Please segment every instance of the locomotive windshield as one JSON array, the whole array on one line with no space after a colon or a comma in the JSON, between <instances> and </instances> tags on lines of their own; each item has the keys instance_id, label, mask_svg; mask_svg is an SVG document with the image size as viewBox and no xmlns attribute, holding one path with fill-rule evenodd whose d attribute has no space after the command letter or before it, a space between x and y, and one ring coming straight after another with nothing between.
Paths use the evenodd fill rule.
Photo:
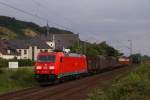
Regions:
<instances>
[{"instance_id":1,"label":"locomotive windshield","mask_svg":"<svg viewBox=\"0 0 150 100\"><path fill-rule=\"evenodd\" d=\"M38 57L38 61L41 62L55 62L56 57L54 56L56 55L42 55Z\"/></svg>"}]
</instances>

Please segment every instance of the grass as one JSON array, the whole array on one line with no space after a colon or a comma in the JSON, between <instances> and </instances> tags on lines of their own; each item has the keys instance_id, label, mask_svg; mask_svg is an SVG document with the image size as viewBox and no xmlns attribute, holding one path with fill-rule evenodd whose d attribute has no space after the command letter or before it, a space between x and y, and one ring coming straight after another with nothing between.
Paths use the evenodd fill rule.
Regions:
<instances>
[{"instance_id":1,"label":"grass","mask_svg":"<svg viewBox=\"0 0 150 100\"><path fill-rule=\"evenodd\" d=\"M127 76L123 78L118 80L114 80L113 84L109 88L101 90L98 89L91 94L89 98L91 100L150 100L150 62L146 62L141 65L136 70L132 72Z\"/></svg>"},{"instance_id":2,"label":"grass","mask_svg":"<svg viewBox=\"0 0 150 100\"><path fill-rule=\"evenodd\" d=\"M21 68L17 69L1 69L0 72L0 94L13 91L26 88L36 86L37 84L35 80L34 81L34 76L32 68Z\"/></svg>"}]
</instances>

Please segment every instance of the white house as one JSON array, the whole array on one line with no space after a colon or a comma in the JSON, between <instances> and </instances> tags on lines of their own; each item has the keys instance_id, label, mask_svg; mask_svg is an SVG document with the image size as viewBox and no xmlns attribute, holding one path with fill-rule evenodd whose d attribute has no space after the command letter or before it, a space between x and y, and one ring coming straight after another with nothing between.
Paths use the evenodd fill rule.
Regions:
<instances>
[{"instance_id":1,"label":"white house","mask_svg":"<svg viewBox=\"0 0 150 100\"><path fill-rule=\"evenodd\" d=\"M7 59L11 59L15 58L20 59L27 59L36 60L37 54L40 52L50 52L54 50L62 50L71 46L80 41L79 36L78 34L50 34L46 36L45 35L41 35L33 38L22 40L1 40L0 43L0 58ZM2 45L4 46L1 46Z\"/></svg>"},{"instance_id":2,"label":"white house","mask_svg":"<svg viewBox=\"0 0 150 100\"><path fill-rule=\"evenodd\" d=\"M0 58L7 59L13 59L19 57L19 54L13 49L8 48L8 47L5 43L4 45L4 41L0 41Z\"/></svg>"},{"instance_id":3,"label":"white house","mask_svg":"<svg viewBox=\"0 0 150 100\"><path fill-rule=\"evenodd\" d=\"M67 48L71 46L80 41L79 36L79 34L55 34L51 33L47 35L42 35L35 37L38 39L44 41L51 47L56 50L63 50L63 48Z\"/></svg>"},{"instance_id":4,"label":"white house","mask_svg":"<svg viewBox=\"0 0 150 100\"><path fill-rule=\"evenodd\" d=\"M9 41L7 40L3 41L3 44L5 44L5 46L3 46L3 50L1 47L0 52L0 57L4 59L11 59L15 58L20 59L27 59L36 60L37 54L41 52L51 52L52 50L52 48L44 41L39 40L35 38L31 38L33 39L21 40L9 40Z\"/></svg>"}]
</instances>

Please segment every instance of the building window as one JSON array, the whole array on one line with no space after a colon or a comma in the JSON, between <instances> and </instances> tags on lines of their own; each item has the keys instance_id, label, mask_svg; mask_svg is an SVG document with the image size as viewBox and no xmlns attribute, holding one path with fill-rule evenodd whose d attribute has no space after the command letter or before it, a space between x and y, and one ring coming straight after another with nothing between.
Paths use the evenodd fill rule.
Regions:
<instances>
[{"instance_id":1,"label":"building window","mask_svg":"<svg viewBox=\"0 0 150 100\"><path fill-rule=\"evenodd\" d=\"M62 41L58 40L58 44L59 43Z\"/></svg>"},{"instance_id":2,"label":"building window","mask_svg":"<svg viewBox=\"0 0 150 100\"><path fill-rule=\"evenodd\" d=\"M43 52L42 48L40 51L41 52Z\"/></svg>"},{"instance_id":3,"label":"building window","mask_svg":"<svg viewBox=\"0 0 150 100\"><path fill-rule=\"evenodd\" d=\"M45 52L48 52L48 50L45 50Z\"/></svg>"},{"instance_id":4,"label":"building window","mask_svg":"<svg viewBox=\"0 0 150 100\"><path fill-rule=\"evenodd\" d=\"M24 50L24 54L27 54L27 50Z\"/></svg>"},{"instance_id":5,"label":"building window","mask_svg":"<svg viewBox=\"0 0 150 100\"><path fill-rule=\"evenodd\" d=\"M19 50L19 54L21 54L21 50Z\"/></svg>"}]
</instances>

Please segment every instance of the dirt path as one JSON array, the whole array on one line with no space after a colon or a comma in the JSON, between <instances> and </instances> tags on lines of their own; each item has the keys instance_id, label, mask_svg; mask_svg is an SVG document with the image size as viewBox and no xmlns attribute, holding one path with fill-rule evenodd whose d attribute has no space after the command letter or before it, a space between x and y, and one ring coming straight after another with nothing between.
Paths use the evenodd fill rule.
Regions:
<instances>
[{"instance_id":1,"label":"dirt path","mask_svg":"<svg viewBox=\"0 0 150 100\"><path fill-rule=\"evenodd\" d=\"M0 96L0 100L85 100L87 97L88 93L89 93L98 86L99 87L106 87L111 85L112 79L113 81L116 77L121 76L127 75L127 73L128 73L136 67L125 67L123 68L115 69L115 70L107 72L92 76L84 78L77 80L72 81L61 84L55 85L54 86L42 87L33 88L19 91L6 94Z\"/></svg>"}]
</instances>

